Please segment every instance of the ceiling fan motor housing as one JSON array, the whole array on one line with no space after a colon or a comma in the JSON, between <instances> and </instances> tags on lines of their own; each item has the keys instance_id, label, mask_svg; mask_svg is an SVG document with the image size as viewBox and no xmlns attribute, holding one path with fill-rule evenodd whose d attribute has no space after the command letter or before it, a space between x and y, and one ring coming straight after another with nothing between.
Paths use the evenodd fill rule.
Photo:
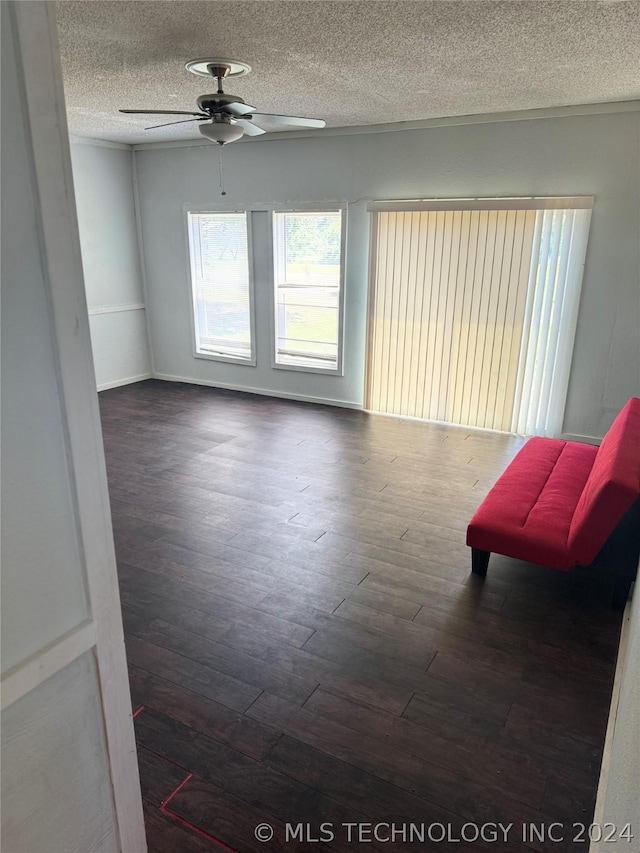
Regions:
<instances>
[{"instance_id":1,"label":"ceiling fan motor housing","mask_svg":"<svg viewBox=\"0 0 640 853\"><path fill-rule=\"evenodd\" d=\"M223 93L204 94L198 98L197 103L200 110L207 112L216 112L228 104L245 103L241 97Z\"/></svg>"}]
</instances>

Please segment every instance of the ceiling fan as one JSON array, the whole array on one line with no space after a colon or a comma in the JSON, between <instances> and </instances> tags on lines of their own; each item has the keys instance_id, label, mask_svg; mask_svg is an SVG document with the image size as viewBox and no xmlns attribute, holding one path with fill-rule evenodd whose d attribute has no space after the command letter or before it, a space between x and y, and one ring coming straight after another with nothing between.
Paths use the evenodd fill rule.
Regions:
<instances>
[{"instance_id":1,"label":"ceiling fan","mask_svg":"<svg viewBox=\"0 0 640 853\"><path fill-rule=\"evenodd\" d=\"M212 77L217 80L217 92L200 96L197 101L198 111L123 109L118 111L129 114L186 115L192 117L145 128L149 130L174 124L194 121L201 122L199 129L202 135L221 146L238 140L244 136L256 136L268 132L259 126L262 119L266 119L270 125L275 125L305 128L323 128L326 124L325 120L299 117L259 113L256 108L245 103L241 97L225 93L223 89L223 81L229 77L242 76L250 72L251 68L246 63L234 60L212 58L191 60L184 65L188 71L199 76Z\"/></svg>"}]
</instances>

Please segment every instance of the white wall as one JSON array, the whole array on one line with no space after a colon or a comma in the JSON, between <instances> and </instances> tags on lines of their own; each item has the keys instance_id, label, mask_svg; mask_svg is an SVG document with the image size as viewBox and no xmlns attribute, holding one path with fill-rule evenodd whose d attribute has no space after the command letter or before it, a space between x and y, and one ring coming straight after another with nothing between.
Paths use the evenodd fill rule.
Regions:
<instances>
[{"instance_id":1,"label":"white wall","mask_svg":"<svg viewBox=\"0 0 640 853\"><path fill-rule=\"evenodd\" d=\"M337 400L360 405L363 397L368 234L366 199L516 195L595 195L595 203L564 427L566 433L601 436L629 396L640 393L640 298L638 232L640 227L639 114L620 113L376 133L290 139L267 139L225 147L226 204L276 203L340 200L350 201L348 222L344 378L271 370L268 331L270 294L264 262L265 214L254 215L258 367L254 368L194 359L189 321L188 268L184 221L184 206L215 209L219 202L217 153L213 146L143 149L136 152L153 355L157 374L214 383Z\"/></svg>"},{"instance_id":2,"label":"white wall","mask_svg":"<svg viewBox=\"0 0 640 853\"><path fill-rule=\"evenodd\" d=\"M594 820L602 825L609 823L617 827L619 832L625 824L630 823L635 840L630 844L624 838L592 845L591 852L605 851L618 846L623 849L632 849L637 846L640 828L640 598L640 585L636 582L633 598L625 613L612 707L597 805Z\"/></svg>"},{"instance_id":3,"label":"white wall","mask_svg":"<svg viewBox=\"0 0 640 853\"><path fill-rule=\"evenodd\" d=\"M145 843L107 490L77 234L55 24L55 3L1 3L2 107L2 607L2 849L8 853L144 853Z\"/></svg>"},{"instance_id":4,"label":"white wall","mask_svg":"<svg viewBox=\"0 0 640 853\"><path fill-rule=\"evenodd\" d=\"M150 368L133 190L133 154L129 148L79 143L71 145L73 172L87 300L89 309L91 335L97 386L101 389L145 378L150 375Z\"/></svg>"}]
</instances>

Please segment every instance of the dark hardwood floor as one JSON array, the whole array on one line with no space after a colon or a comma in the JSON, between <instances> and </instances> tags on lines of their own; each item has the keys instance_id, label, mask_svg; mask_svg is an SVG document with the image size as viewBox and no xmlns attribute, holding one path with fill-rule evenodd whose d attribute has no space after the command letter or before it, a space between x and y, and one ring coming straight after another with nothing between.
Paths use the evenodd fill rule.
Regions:
<instances>
[{"instance_id":1,"label":"dark hardwood floor","mask_svg":"<svg viewBox=\"0 0 640 853\"><path fill-rule=\"evenodd\" d=\"M152 380L102 393L100 397L149 849L166 853L213 851L230 847L240 853L289 850L586 851L587 845L573 842L573 823L588 823L592 818L621 618L606 606L605 579L595 571L557 572L493 555L485 582L470 574L470 554L464 543L466 523L485 493L523 442L518 438L398 420L351 411ZM562 843L523 840L521 825L562 823ZM462 826L513 823L506 840L470 840L473 830ZM371 824L394 824L395 841L382 839L365 841ZM285 824L310 823L310 839L285 841ZM426 828L428 840L402 840L411 823ZM257 841L254 827L265 822L274 828L271 842ZM333 840L314 844L322 823L333 825ZM364 825L362 840L347 828L347 822ZM439 842L440 824L451 837Z\"/></svg>"}]
</instances>

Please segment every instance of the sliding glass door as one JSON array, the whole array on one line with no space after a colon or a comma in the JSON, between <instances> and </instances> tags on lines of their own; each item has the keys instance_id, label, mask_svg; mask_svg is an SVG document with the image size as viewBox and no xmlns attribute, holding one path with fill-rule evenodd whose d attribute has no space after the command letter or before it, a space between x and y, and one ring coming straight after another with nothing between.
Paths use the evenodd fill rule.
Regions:
<instances>
[{"instance_id":1,"label":"sliding glass door","mask_svg":"<svg viewBox=\"0 0 640 853\"><path fill-rule=\"evenodd\" d=\"M501 430L545 434L560 431L570 363L592 199L516 199L381 203L372 205L371 280L366 400L368 410Z\"/></svg>"}]
</instances>

